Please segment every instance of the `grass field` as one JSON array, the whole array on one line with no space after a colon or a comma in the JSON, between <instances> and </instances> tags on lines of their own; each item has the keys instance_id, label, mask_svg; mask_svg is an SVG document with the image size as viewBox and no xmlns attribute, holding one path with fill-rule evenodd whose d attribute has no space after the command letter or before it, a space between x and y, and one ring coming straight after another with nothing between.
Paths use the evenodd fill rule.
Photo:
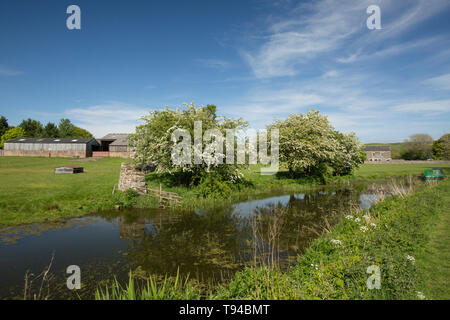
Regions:
<instances>
[{"instance_id":1,"label":"grass field","mask_svg":"<svg viewBox=\"0 0 450 320\"><path fill-rule=\"evenodd\" d=\"M113 208L116 202L111 195L112 190L119 178L120 164L125 159L113 158L104 158L99 161L77 161L65 158L13 157L0 157L0 226L15 225L35 222L52 221L72 217L76 217L93 211ZM260 175L258 166L252 166L243 172L247 180L251 182L252 186L243 187L239 190L234 190L232 194L223 199L205 199L200 196L195 188L177 187L171 187L163 183L163 190L176 192L183 196L183 206L187 208L229 204L238 201L260 197L271 194L275 190L279 192L288 192L312 187L315 182L309 179L290 179L274 175L270 176L264 176ZM336 180L352 180L381 179L395 176L418 175L433 165L413 164L404 165L390 164L375 165L367 164L358 169L353 176ZM52 172L55 167L68 164L78 164L84 167L86 173L74 175L56 175ZM159 187L159 182L151 173L148 177L148 184ZM440 165L448 169L450 165Z\"/></svg>"},{"instance_id":2,"label":"grass field","mask_svg":"<svg viewBox=\"0 0 450 320\"><path fill-rule=\"evenodd\" d=\"M0 157L0 225L8 225L35 222L50 221L62 218L76 217L93 210L99 210L112 207L111 194L114 184L118 183L121 159L111 158L105 158L99 161L78 162L63 158ZM85 173L72 175L73 174L54 175L54 167L68 164L84 166Z\"/></svg>"},{"instance_id":3,"label":"grass field","mask_svg":"<svg viewBox=\"0 0 450 320\"><path fill-rule=\"evenodd\" d=\"M448 173L450 169L450 164L435 164L429 163L431 164L365 164L356 170L354 174L354 178L359 179L382 179L391 177L413 175L419 175L423 174L426 169L430 169L436 167L442 168Z\"/></svg>"}]
</instances>

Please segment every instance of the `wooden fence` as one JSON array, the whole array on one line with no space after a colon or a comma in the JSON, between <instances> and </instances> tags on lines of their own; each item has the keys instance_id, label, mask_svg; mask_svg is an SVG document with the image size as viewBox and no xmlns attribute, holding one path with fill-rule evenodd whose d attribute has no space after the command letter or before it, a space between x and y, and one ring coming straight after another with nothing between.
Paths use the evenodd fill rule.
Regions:
<instances>
[{"instance_id":1,"label":"wooden fence","mask_svg":"<svg viewBox=\"0 0 450 320\"><path fill-rule=\"evenodd\" d=\"M160 187L159 190L155 189L151 189L146 187L141 189L142 190L136 190L139 192L156 198L159 199L159 208L163 208L167 206L175 206L179 204L182 197L180 196L176 193L163 191L162 189L162 185L160 183ZM117 189L117 184L115 184L112 193L113 195Z\"/></svg>"},{"instance_id":2,"label":"wooden fence","mask_svg":"<svg viewBox=\"0 0 450 320\"><path fill-rule=\"evenodd\" d=\"M159 205L160 207L164 207L168 204L170 206L178 205L182 197L180 196L176 193L164 191L162 190L162 186L160 183L160 186L159 190L154 189L146 188L148 194L159 199Z\"/></svg>"}]
</instances>

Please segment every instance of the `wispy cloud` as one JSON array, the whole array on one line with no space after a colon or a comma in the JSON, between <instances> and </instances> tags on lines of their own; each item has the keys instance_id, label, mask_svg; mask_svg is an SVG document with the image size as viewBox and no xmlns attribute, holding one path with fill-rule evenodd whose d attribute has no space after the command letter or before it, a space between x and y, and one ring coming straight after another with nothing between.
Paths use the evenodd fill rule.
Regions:
<instances>
[{"instance_id":1,"label":"wispy cloud","mask_svg":"<svg viewBox=\"0 0 450 320\"><path fill-rule=\"evenodd\" d=\"M372 31L367 29L365 23L367 17L366 8L374 2L373 0L356 1L352 0L321 0L306 4L301 4L292 10L290 17L284 17L278 22L272 23L268 28L263 42L255 51L244 51L243 55L257 78L267 78L285 76L293 76L301 73L303 66L317 58L321 58L321 63L328 59L334 59L342 63L351 63L362 57L381 57L402 52L406 50L426 45L427 41L422 41L380 48L379 44L386 41L391 40L404 33L415 28L419 23L439 12L450 5L447 0L437 0L433 1L417 0L399 4L391 1L381 0L376 1L382 8L382 21L383 29ZM346 56L335 57L345 51L349 51Z\"/></svg>"},{"instance_id":2,"label":"wispy cloud","mask_svg":"<svg viewBox=\"0 0 450 320\"><path fill-rule=\"evenodd\" d=\"M4 67L0 66L0 76L16 76L24 74L24 72L22 71L17 70L6 67Z\"/></svg>"},{"instance_id":3,"label":"wispy cloud","mask_svg":"<svg viewBox=\"0 0 450 320\"><path fill-rule=\"evenodd\" d=\"M450 99L445 99L443 100L433 100L429 101L417 102L406 103L398 105L392 107L392 110L399 112L406 112L423 113L426 117L427 112L434 113L450 113Z\"/></svg>"},{"instance_id":4,"label":"wispy cloud","mask_svg":"<svg viewBox=\"0 0 450 320\"><path fill-rule=\"evenodd\" d=\"M424 83L432 86L439 89L450 90L450 73L431 78L428 79L424 81Z\"/></svg>"},{"instance_id":5,"label":"wispy cloud","mask_svg":"<svg viewBox=\"0 0 450 320\"><path fill-rule=\"evenodd\" d=\"M112 132L129 133L135 132L135 127L142 123L138 120L148 113L149 109L119 102L113 102L115 101L100 105L89 106L85 108L77 108L66 110L65 113L75 124L87 129L97 137L100 137Z\"/></svg>"},{"instance_id":6,"label":"wispy cloud","mask_svg":"<svg viewBox=\"0 0 450 320\"><path fill-rule=\"evenodd\" d=\"M211 68L222 70L228 69L231 65L230 62L224 60L218 59L196 59L196 62L206 67Z\"/></svg>"}]
</instances>

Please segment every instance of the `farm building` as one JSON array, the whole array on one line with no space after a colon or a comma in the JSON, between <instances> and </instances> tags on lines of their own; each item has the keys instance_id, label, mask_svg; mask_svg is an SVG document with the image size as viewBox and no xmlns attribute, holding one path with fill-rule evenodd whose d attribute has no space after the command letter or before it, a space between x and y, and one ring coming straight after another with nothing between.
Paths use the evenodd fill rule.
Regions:
<instances>
[{"instance_id":1,"label":"farm building","mask_svg":"<svg viewBox=\"0 0 450 320\"><path fill-rule=\"evenodd\" d=\"M390 146L380 145L375 145L373 146L366 146L365 145L364 150L366 154L366 161L390 161L391 159L391 148Z\"/></svg>"},{"instance_id":2,"label":"farm building","mask_svg":"<svg viewBox=\"0 0 450 320\"><path fill-rule=\"evenodd\" d=\"M94 152L94 156L110 157L114 157L129 158L131 153L131 149L128 143L128 138L129 134L119 133L112 133L105 136L99 140L100 144L100 148L98 152Z\"/></svg>"},{"instance_id":3,"label":"farm building","mask_svg":"<svg viewBox=\"0 0 450 320\"><path fill-rule=\"evenodd\" d=\"M91 138L17 138L5 142L3 153L4 156L29 156L52 157L65 157L84 158L92 156L92 151L100 146L96 140Z\"/></svg>"}]
</instances>

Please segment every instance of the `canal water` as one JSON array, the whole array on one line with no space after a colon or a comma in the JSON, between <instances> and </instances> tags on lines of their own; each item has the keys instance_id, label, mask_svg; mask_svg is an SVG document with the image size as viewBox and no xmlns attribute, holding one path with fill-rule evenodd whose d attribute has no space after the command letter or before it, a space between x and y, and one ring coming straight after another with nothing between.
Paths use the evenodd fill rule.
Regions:
<instances>
[{"instance_id":1,"label":"canal water","mask_svg":"<svg viewBox=\"0 0 450 320\"><path fill-rule=\"evenodd\" d=\"M0 228L0 299L23 299L24 292L25 274L30 274L29 279L38 276L53 259L50 271L52 279L45 284L49 286L51 299L92 299L96 289L117 277L118 281L127 281L130 270L138 277L150 274L156 277L176 274L178 270L182 276L187 276L200 284L210 285L227 279L246 265L257 263L277 264L280 268L287 268L305 251L312 239L318 237L327 226L337 223L342 215L356 208L367 209L382 194L390 194L383 184L371 183L345 186L321 187L302 193L278 194L262 199L238 203L228 207L211 210L200 209L192 211L153 209L139 209L103 212L84 217L56 223L37 224L21 227ZM81 270L82 290L70 291L66 286L66 267L77 264ZM37 292L41 281L35 280L32 284L33 292Z\"/></svg>"}]
</instances>

